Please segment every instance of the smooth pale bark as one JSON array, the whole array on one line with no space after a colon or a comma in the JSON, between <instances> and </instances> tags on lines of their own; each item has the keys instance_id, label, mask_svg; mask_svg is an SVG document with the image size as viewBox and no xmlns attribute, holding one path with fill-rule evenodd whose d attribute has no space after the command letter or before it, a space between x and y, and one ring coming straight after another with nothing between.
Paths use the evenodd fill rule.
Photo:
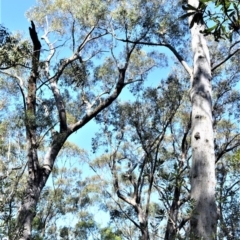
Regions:
<instances>
[{"instance_id":1,"label":"smooth pale bark","mask_svg":"<svg viewBox=\"0 0 240 240\"><path fill-rule=\"evenodd\" d=\"M211 77L211 69L209 51L206 40L201 31L205 28L201 21L195 22L191 29L192 47L194 57L192 86L190 94L192 105L192 134L191 138L192 154L191 185L191 197L193 200L193 211L190 222L191 227L190 238L193 239L215 239L216 235L217 215L217 210L215 200L215 187L216 183L215 174L215 165L214 142L212 122L212 100ZM199 4L199 0L189 0L188 3L197 8ZM192 16L188 21L192 22Z\"/></svg>"}]
</instances>

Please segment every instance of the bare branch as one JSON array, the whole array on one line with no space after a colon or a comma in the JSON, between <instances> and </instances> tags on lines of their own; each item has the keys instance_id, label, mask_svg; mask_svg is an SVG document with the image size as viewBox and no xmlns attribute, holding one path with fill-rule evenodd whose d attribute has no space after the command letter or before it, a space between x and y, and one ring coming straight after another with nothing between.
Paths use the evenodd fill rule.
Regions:
<instances>
[{"instance_id":1,"label":"bare branch","mask_svg":"<svg viewBox=\"0 0 240 240\"><path fill-rule=\"evenodd\" d=\"M233 43L229 49L229 54L231 50L231 49L239 43L240 43L240 41L235 41L237 42Z\"/></svg>"},{"instance_id":2,"label":"bare branch","mask_svg":"<svg viewBox=\"0 0 240 240\"><path fill-rule=\"evenodd\" d=\"M240 180L238 180L238 181L234 183L231 187L227 188L225 196L226 195L227 197L228 194L234 187L235 186L240 183Z\"/></svg>"},{"instance_id":3,"label":"bare branch","mask_svg":"<svg viewBox=\"0 0 240 240\"><path fill-rule=\"evenodd\" d=\"M183 228L186 223L190 220L190 216L188 217L183 218L181 222L178 226L178 231L182 229L180 228Z\"/></svg>"},{"instance_id":4,"label":"bare branch","mask_svg":"<svg viewBox=\"0 0 240 240\"><path fill-rule=\"evenodd\" d=\"M213 71L214 71L223 64L227 61L233 56L240 50L240 48L234 51L234 52L230 54L222 61L211 69L213 73Z\"/></svg>"},{"instance_id":5,"label":"bare branch","mask_svg":"<svg viewBox=\"0 0 240 240\"><path fill-rule=\"evenodd\" d=\"M163 42L157 43L147 42L141 41L137 41L139 40L134 41L123 39L117 38L115 37L116 39L120 41L125 42L136 44L142 45L153 46L162 46L168 48L175 56L185 69L191 78L192 78L193 75L192 74L193 71L184 60L183 58L177 51L173 46L167 43L161 43Z\"/></svg>"},{"instance_id":6,"label":"bare branch","mask_svg":"<svg viewBox=\"0 0 240 240\"><path fill-rule=\"evenodd\" d=\"M21 78L18 76L13 74L6 71L1 71L0 69L0 73L4 74L8 76L16 79L18 81L16 81L20 89L23 101L24 107L25 112L26 110L26 96L24 92L24 83L22 79L23 78Z\"/></svg>"},{"instance_id":7,"label":"bare branch","mask_svg":"<svg viewBox=\"0 0 240 240\"><path fill-rule=\"evenodd\" d=\"M118 81L114 90L112 94L106 99L102 101L103 102L94 108L90 113L86 113L86 115L80 120L76 123L69 126L69 129L73 132L77 131L80 128L87 122L93 118L103 109L110 105L118 96L121 92L123 88L125 85L124 81L125 79L125 75L126 69L119 69L119 74Z\"/></svg>"},{"instance_id":8,"label":"bare branch","mask_svg":"<svg viewBox=\"0 0 240 240\"><path fill-rule=\"evenodd\" d=\"M78 46L77 51L77 53L80 53L81 51L88 42L89 42L91 35L95 28L95 26L93 26L89 32L85 37L82 43Z\"/></svg>"}]
</instances>

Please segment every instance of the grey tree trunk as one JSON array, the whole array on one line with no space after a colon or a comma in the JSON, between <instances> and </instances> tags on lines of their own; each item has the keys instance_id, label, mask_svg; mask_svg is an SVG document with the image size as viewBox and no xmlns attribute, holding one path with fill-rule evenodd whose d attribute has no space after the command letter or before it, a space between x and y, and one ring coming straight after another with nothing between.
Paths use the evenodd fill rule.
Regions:
<instances>
[{"instance_id":1,"label":"grey tree trunk","mask_svg":"<svg viewBox=\"0 0 240 240\"><path fill-rule=\"evenodd\" d=\"M172 202L169 213L169 216L166 229L165 235L164 239L167 240L172 240L176 238L177 232L177 222L178 218L179 204L178 204L180 196L180 184L178 180L177 179L174 192L174 196Z\"/></svg>"},{"instance_id":2,"label":"grey tree trunk","mask_svg":"<svg viewBox=\"0 0 240 240\"><path fill-rule=\"evenodd\" d=\"M138 217L140 224L141 234L142 234L140 238L140 240L149 240L148 222L147 218L146 218L145 214L141 208L142 207L136 206L136 208L135 208L138 215Z\"/></svg>"},{"instance_id":3,"label":"grey tree trunk","mask_svg":"<svg viewBox=\"0 0 240 240\"><path fill-rule=\"evenodd\" d=\"M31 239L32 223L34 217L36 213L36 209L42 189L45 185L53 167L55 160L65 141L69 134L69 133L58 134L58 135L53 141L50 148L45 157L43 166L37 166L36 170L29 170L29 175L24 197L23 202L19 210L18 215L18 227L16 239L25 240ZM29 158L28 161L33 162ZM28 149L31 150L31 148Z\"/></svg>"},{"instance_id":4,"label":"grey tree trunk","mask_svg":"<svg viewBox=\"0 0 240 240\"><path fill-rule=\"evenodd\" d=\"M191 185L191 197L193 200L193 211L190 222L191 229L190 236L191 239L216 239L217 210L215 200L215 187L216 183L215 174L215 165L214 140L212 122L212 100L211 77L211 69L209 51L205 37L199 32L205 29L200 14L199 17L191 29L192 49L194 56L194 60L192 86L190 94L192 105L192 134L191 138L192 154ZM188 3L196 8L200 5L198 0L189 0ZM190 17L189 21L191 22L194 17Z\"/></svg>"}]
</instances>

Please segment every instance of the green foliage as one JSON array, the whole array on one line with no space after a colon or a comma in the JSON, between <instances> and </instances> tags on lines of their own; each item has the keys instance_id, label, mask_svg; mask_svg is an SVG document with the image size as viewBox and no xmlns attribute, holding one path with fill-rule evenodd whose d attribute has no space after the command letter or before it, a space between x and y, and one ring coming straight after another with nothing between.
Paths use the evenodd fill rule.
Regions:
<instances>
[{"instance_id":1,"label":"green foliage","mask_svg":"<svg viewBox=\"0 0 240 240\"><path fill-rule=\"evenodd\" d=\"M121 235L120 231L118 231L114 232L111 228L104 228L102 229L101 230L101 240L122 240L122 238L118 235Z\"/></svg>"},{"instance_id":2,"label":"green foliage","mask_svg":"<svg viewBox=\"0 0 240 240\"><path fill-rule=\"evenodd\" d=\"M42 191L33 224L33 239L101 239L105 240L138 239L141 232L140 211L147 220L145 224L150 234L150 239L160 239L165 233L165 228L172 224L175 230L180 234L179 239L186 239L188 226L187 220L192 214L194 203L189 200L190 187L189 174L191 163L190 140L190 109L188 95L189 82L188 77L180 71L180 65L171 60L168 52L158 50L162 44L178 52L179 58L190 62L188 35L185 23L179 22L179 18L193 17L189 27L196 23L212 21L203 34L214 34L216 41L225 36L231 39L231 32L238 32L239 4L233 1L212 1L202 0L197 8L185 4L181 10L182 1L141 0L125 1L38 0L36 5L26 15L35 22L40 36L42 29L45 37L49 37L50 44L42 39L41 61L38 67L36 114L28 114L21 103L25 101L28 92L27 85L31 70L32 47L29 41L24 39L19 35L10 35L3 29L4 38L0 47L0 69L12 67L10 71L1 71L0 86L0 116L4 119L0 123L0 165L1 173L0 190L2 198L0 202L2 232L11 239L16 227L17 206L21 205L27 180L26 162L27 150L24 125L26 113L29 122L36 125L36 150L39 160L39 169L43 171L42 164L57 144L63 135L59 130L60 113L66 110L67 132L73 131L71 127L78 122L81 128L90 119L89 113L106 101L107 97L116 90L120 69L128 68L125 74L125 86L131 84L129 88L131 100L125 100L124 91L120 101L116 102L94 117L99 126L98 131L92 142L94 156L80 148L76 143L65 142L58 155L58 159L50 159L55 163L47 184ZM215 146L216 160L225 164L218 172L218 205L224 204L219 229L231 228L231 232L237 234L239 221L238 205L239 171L239 128L237 127L239 94L234 88L239 78L237 56L225 68L215 72L212 79L214 95L213 107L214 125L216 132ZM228 52L225 42L218 46L209 41L214 61L220 62ZM211 12L213 2L217 8L216 14ZM138 41L147 43L149 47L137 45ZM171 62L172 74L167 73L168 69ZM156 75L150 74L158 66ZM226 232L222 231L220 236L226 237ZM101 213L107 218L102 222ZM150 86L147 81L148 77L152 80ZM70 60L77 55L76 60Z\"/></svg>"},{"instance_id":3,"label":"green foliage","mask_svg":"<svg viewBox=\"0 0 240 240\"><path fill-rule=\"evenodd\" d=\"M234 32L239 34L240 26L240 5L239 1L231 0L200 0L199 8L195 8L189 4L182 7L186 11L190 11L182 16L183 19L193 15L193 18L190 24L190 28L192 27L194 22L198 22L200 20L205 23L207 27L203 32L205 36L209 35L213 35L215 40L218 41L221 39L229 39L231 42L232 40Z\"/></svg>"},{"instance_id":4,"label":"green foliage","mask_svg":"<svg viewBox=\"0 0 240 240\"><path fill-rule=\"evenodd\" d=\"M240 170L240 149L236 151L231 158L232 160L232 164L234 169L239 170Z\"/></svg>"},{"instance_id":5,"label":"green foliage","mask_svg":"<svg viewBox=\"0 0 240 240\"><path fill-rule=\"evenodd\" d=\"M63 239L70 239L68 238L69 234L69 231L67 227L63 227L62 229L61 227L60 233L60 237Z\"/></svg>"},{"instance_id":6,"label":"green foliage","mask_svg":"<svg viewBox=\"0 0 240 240\"><path fill-rule=\"evenodd\" d=\"M76 224L75 229L73 233L74 233L74 237L76 237L78 239L88 239L95 230L96 232L97 228L96 224L92 219L88 219L86 216L83 220L84 221L80 221Z\"/></svg>"},{"instance_id":7,"label":"green foliage","mask_svg":"<svg viewBox=\"0 0 240 240\"><path fill-rule=\"evenodd\" d=\"M69 1L57 0L53 1L39 0L36 6L27 12L27 16L30 17L35 16L35 20L37 20L41 26L43 25L46 16L48 16L48 20L51 25L51 30L56 31L60 31L62 35L67 31L70 25L69 24L68 18L73 16L77 20L77 24L82 24L87 27L91 27L95 25L100 19L104 19L104 15L106 14L107 1L100 1L96 0L90 1L77 1L79 0Z\"/></svg>"},{"instance_id":8,"label":"green foliage","mask_svg":"<svg viewBox=\"0 0 240 240\"><path fill-rule=\"evenodd\" d=\"M185 100L185 90L176 75L170 75L166 80L162 80L157 89L149 87L138 93L138 100L131 102L115 103L109 109L98 116L97 120L103 125L102 132L98 133L96 138L93 143L97 150L102 149L106 151L91 164L100 176L102 171L111 173L113 178L109 180L115 187L118 180L118 190L129 199L141 199L139 203L143 212L148 211L149 231L152 237L158 232L158 226L162 224L166 219L168 209L162 207L164 200L172 201L173 197L173 193L176 183L181 190L182 182L178 181L181 164L175 166L172 162L176 162L177 150L172 148L172 136L168 133L172 127L169 126L175 123L180 116L175 118L181 105ZM124 218L126 222L130 218L138 222L138 214L130 204L120 200L115 200L118 204L111 203L111 198L108 199L107 208L110 213L111 222L121 222ZM154 174L154 184L155 188L151 190L151 174ZM153 200L148 206L147 199L150 195ZM113 194L110 185L108 192ZM157 197L161 203L154 202ZM131 227L126 225L126 228L130 231ZM135 189L141 189L137 194ZM163 190L158 192L158 187ZM183 195L187 193L182 190ZM105 118L108 113L109 118ZM176 128L176 133L180 130Z\"/></svg>"},{"instance_id":9,"label":"green foliage","mask_svg":"<svg viewBox=\"0 0 240 240\"><path fill-rule=\"evenodd\" d=\"M17 35L12 35L8 36L6 40L0 46L0 69L6 69L11 67L15 67L19 65L25 66L28 67L29 65L29 57L31 54L31 46L28 40L22 40L22 38L20 34L15 34Z\"/></svg>"}]
</instances>

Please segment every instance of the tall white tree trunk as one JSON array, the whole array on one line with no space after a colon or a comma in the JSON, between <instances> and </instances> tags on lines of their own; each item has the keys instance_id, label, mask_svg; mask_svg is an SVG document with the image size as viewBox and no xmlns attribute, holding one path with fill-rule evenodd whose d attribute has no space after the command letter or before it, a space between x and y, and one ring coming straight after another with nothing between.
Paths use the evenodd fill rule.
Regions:
<instances>
[{"instance_id":1,"label":"tall white tree trunk","mask_svg":"<svg viewBox=\"0 0 240 240\"><path fill-rule=\"evenodd\" d=\"M211 69L209 52L206 40L201 31L205 29L201 19L201 15L199 15L198 21L194 23L193 27L191 29L192 45L192 49L194 56L194 60L192 86L190 94L192 105L192 134L191 138L192 154L191 185L191 197L194 201L194 205L193 212L190 223L191 227L190 239L215 239L217 219L217 210L215 200L215 187L216 183L215 176L215 165L214 142L212 122L212 100L211 77ZM199 5L199 0L189 0L188 3L197 8ZM191 22L193 17L191 16L188 22Z\"/></svg>"}]
</instances>

